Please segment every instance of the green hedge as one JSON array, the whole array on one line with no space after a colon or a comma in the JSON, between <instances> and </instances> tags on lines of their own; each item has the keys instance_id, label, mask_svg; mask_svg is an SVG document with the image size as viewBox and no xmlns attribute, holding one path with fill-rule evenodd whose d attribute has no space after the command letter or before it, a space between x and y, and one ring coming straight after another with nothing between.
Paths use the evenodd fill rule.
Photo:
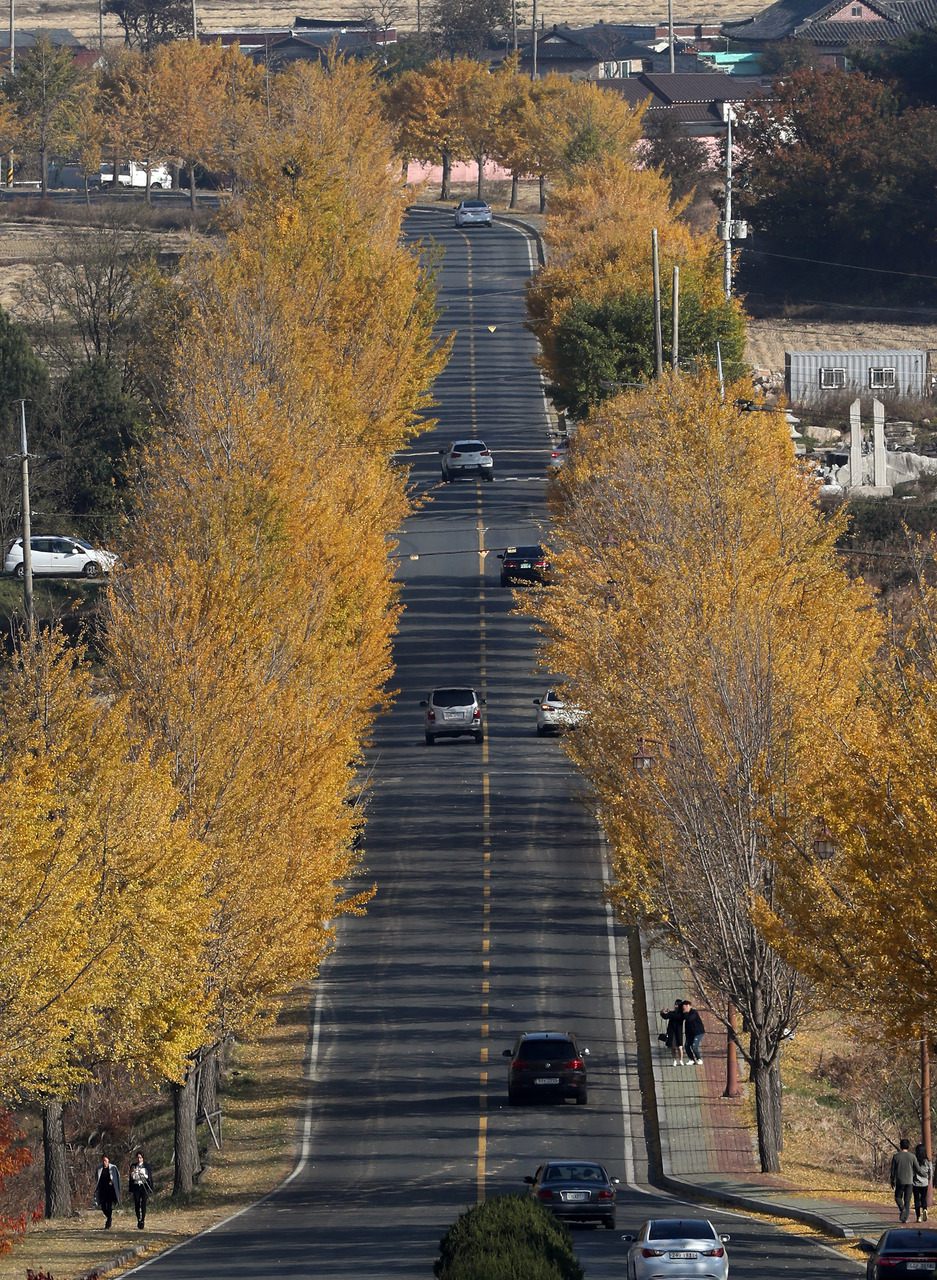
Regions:
<instances>
[{"instance_id":1,"label":"green hedge","mask_svg":"<svg viewBox=\"0 0 937 1280\"><path fill-rule=\"evenodd\" d=\"M468 1210L457 1219L440 1242L440 1255L433 1268L437 1280L583 1280L583 1272L573 1252L572 1240L567 1228L530 1195L510 1195L492 1199Z\"/></svg>"}]
</instances>

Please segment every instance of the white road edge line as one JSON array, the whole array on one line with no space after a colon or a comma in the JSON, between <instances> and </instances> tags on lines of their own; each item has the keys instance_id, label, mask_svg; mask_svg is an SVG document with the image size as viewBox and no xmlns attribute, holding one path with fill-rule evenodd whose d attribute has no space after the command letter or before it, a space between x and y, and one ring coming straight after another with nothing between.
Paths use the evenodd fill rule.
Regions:
<instances>
[{"instance_id":1,"label":"white road edge line","mask_svg":"<svg viewBox=\"0 0 937 1280\"><path fill-rule=\"evenodd\" d=\"M175 1252L190 1245L195 1241L216 1231L263 1204L277 1195L297 1178L307 1165L311 1149L313 1095L311 1088L307 1094L299 1155L295 1167L276 1187L255 1201L209 1227L153 1256L123 1274L127 1276L136 1274L156 1263L162 1261ZM304 1079L310 1084L317 1072L322 1015L324 1000L323 987L318 984L313 1009L312 1030L306 1056Z\"/></svg>"}]
</instances>

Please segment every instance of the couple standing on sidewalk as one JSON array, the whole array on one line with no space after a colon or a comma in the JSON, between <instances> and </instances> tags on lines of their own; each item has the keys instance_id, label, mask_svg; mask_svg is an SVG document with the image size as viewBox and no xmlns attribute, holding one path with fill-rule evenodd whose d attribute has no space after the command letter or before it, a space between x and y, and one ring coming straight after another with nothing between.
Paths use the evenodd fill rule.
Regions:
<instances>
[{"instance_id":1,"label":"couple standing on sidewalk","mask_svg":"<svg viewBox=\"0 0 937 1280\"><path fill-rule=\"evenodd\" d=\"M917 1222L928 1221L928 1199L929 1189L934 1179L934 1169L923 1144L919 1144L912 1154L908 1138L901 1138L898 1150L892 1158L890 1173L890 1179L899 1213L899 1220L903 1223L908 1220L912 1198Z\"/></svg>"},{"instance_id":2,"label":"couple standing on sidewalk","mask_svg":"<svg viewBox=\"0 0 937 1280\"><path fill-rule=\"evenodd\" d=\"M689 1000L678 999L671 1010L661 1010L660 1015L667 1024L667 1031L658 1036L672 1052L674 1066L692 1065L696 1066L702 1063L700 1048L705 1029L700 1015Z\"/></svg>"}]
</instances>

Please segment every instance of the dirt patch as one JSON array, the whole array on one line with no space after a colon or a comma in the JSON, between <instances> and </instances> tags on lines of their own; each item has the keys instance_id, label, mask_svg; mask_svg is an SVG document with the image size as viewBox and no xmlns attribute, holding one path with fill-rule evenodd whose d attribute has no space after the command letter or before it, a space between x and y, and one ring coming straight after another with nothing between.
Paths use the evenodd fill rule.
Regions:
<instances>
[{"instance_id":1,"label":"dirt patch","mask_svg":"<svg viewBox=\"0 0 937 1280\"><path fill-rule=\"evenodd\" d=\"M884 320L854 322L849 319L849 308L844 308L844 318L803 320L787 318L749 320L746 358L753 367L783 374L785 352L819 350L828 351L898 349L937 349L937 323L894 323Z\"/></svg>"}]
</instances>

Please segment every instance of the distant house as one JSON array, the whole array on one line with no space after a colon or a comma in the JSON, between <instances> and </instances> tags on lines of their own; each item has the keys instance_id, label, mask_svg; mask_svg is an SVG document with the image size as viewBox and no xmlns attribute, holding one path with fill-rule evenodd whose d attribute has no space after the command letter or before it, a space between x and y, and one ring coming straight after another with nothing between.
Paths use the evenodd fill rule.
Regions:
<instances>
[{"instance_id":1,"label":"distant house","mask_svg":"<svg viewBox=\"0 0 937 1280\"><path fill-rule=\"evenodd\" d=\"M790 40L806 43L816 51L822 64L841 67L847 65L847 51L852 46L891 43L918 30L937 25L937 0L835 0L831 3L820 4L815 0L777 0L760 13L744 20L723 23L723 34L734 42L755 49Z\"/></svg>"},{"instance_id":2,"label":"distant house","mask_svg":"<svg viewBox=\"0 0 937 1280\"><path fill-rule=\"evenodd\" d=\"M99 51L86 48L70 30L54 28L21 29L17 27L15 31L15 50L17 59L34 47L40 36L45 37L56 47L70 49L77 63L84 67L94 66L101 56ZM8 27L0 32L0 69L8 69L10 60L10 36Z\"/></svg>"},{"instance_id":3,"label":"distant house","mask_svg":"<svg viewBox=\"0 0 937 1280\"><path fill-rule=\"evenodd\" d=\"M649 101L645 122L646 127L653 129L654 122L666 114L678 120L687 135L699 138L718 138L725 134L727 109L764 96L769 92L770 82L762 78L711 72L643 74L626 79L605 79L600 83L603 89L619 93L631 106Z\"/></svg>"},{"instance_id":4,"label":"distant house","mask_svg":"<svg viewBox=\"0 0 937 1280\"><path fill-rule=\"evenodd\" d=\"M200 40L205 43L220 41L223 46L237 45L243 53L257 61L275 67L283 66L295 61L324 61L333 49L342 54L354 57L373 53L375 49L397 42L396 29L377 29L363 20L335 21L297 18L290 27L234 28L200 32Z\"/></svg>"},{"instance_id":5,"label":"distant house","mask_svg":"<svg viewBox=\"0 0 937 1280\"><path fill-rule=\"evenodd\" d=\"M874 351L813 351L785 353L785 388L788 399L793 403L811 402L846 393L851 395L874 394L880 396L923 396L929 391L928 354L925 350L878 350Z\"/></svg>"}]
</instances>

